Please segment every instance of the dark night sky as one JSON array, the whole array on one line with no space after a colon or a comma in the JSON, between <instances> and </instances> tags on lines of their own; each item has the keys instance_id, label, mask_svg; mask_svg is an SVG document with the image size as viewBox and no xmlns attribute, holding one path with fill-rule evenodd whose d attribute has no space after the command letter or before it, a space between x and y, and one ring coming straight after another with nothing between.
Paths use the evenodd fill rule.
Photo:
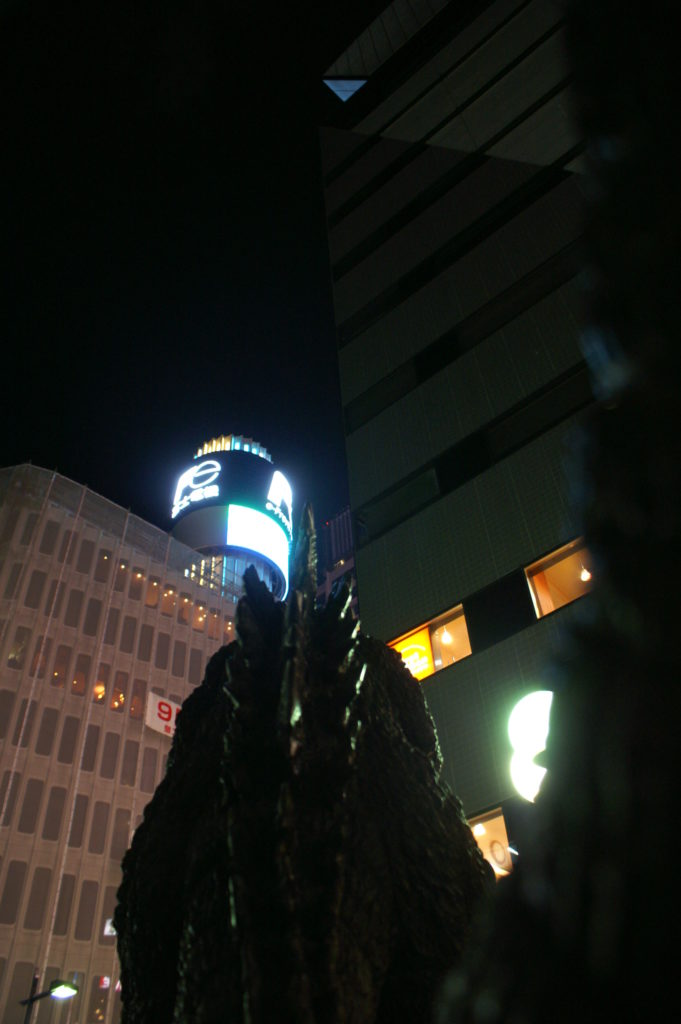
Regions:
<instances>
[{"instance_id":1,"label":"dark night sky","mask_svg":"<svg viewBox=\"0 0 681 1024\"><path fill-rule=\"evenodd\" d=\"M93 0L63 5L16 0L1 7L0 38L2 233L3 434L0 466L29 461L59 471L164 528L173 482L199 443L225 431L253 436L267 446L293 483L295 499L312 499L318 520L337 511L348 500L318 152L318 129L339 101L320 83L323 70L384 4L319 5L305 0L272 16L270 7L241 0L104 4Z\"/></svg>"}]
</instances>

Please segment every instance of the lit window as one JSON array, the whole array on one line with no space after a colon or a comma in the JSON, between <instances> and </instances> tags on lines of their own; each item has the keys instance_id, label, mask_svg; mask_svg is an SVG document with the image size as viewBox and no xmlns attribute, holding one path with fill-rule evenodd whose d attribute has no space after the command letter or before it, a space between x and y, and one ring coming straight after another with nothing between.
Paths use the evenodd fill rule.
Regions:
<instances>
[{"instance_id":1,"label":"lit window","mask_svg":"<svg viewBox=\"0 0 681 1024\"><path fill-rule=\"evenodd\" d=\"M141 568L137 567L134 567L131 572L128 595L131 600L139 600L141 597L144 578L144 574Z\"/></svg>"},{"instance_id":2,"label":"lit window","mask_svg":"<svg viewBox=\"0 0 681 1024\"><path fill-rule=\"evenodd\" d=\"M195 630L202 632L205 630L206 612L206 606L198 603L194 607L192 625Z\"/></svg>"},{"instance_id":3,"label":"lit window","mask_svg":"<svg viewBox=\"0 0 681 1024\"><path fill-rule=\"evenodd\" d=\"M592 583L592 559L583 541L580 537L527 567L525 571L537 617L540 618L581 597L590 590Z\"/></svg>"},{"instance_id":4,"label":"lit window","mask_svg":"<svg viewBox=\"0 0 681 1024\"><path fill-rule=\"evenodd\" d=\"M179 596L178 613L178 623L189 625L192 607L192 603L190 595L186 593L181 593Z\"/></svg>"},{"instance_id":5,"label":"lit window","mask_svg":"<svg viewBox=\"0 0 681 1024\"><path fill-rule=\"evenodd\" d=\"M390 642L388 645L400 653L406 666L415 678L422 679L472 654L463 608L459 605L408 634Z\"/></svg>"},{"instance_id":6,"label":"lit window","mask_svg":"<svg viewBox=\"0 0 681 1024\"><path fill-rule=\"evenodd\" d=\"M162 592L161 613L168 616L173 615L176 604L176 593L174 588L169 585L165 585Z\"/></svg>"},{"instance_id":7,"label":"lit window","mask_svg":"<svg viewBox=\"0 0 681 1024\"><path fill-rule=\"evenodd\" d=\"M221 633L222 621L216 609L210 609L207 621L208 625L208 636L210 639L219 640L221 637Z\"/></svg>"},{"instance_id":8,"label":"lit window","mask_svg":"<svg viewBox=\"0 0 681 1024\"><path fill-rule=\"evenodd\" d=\"M71 658L72 648L66 645L59 645L55 658L51 681L52 685L58 688L64 688L67 676L69 663Z\"/></svg>"},{"instance_id":9,"label":"lit window","mask_svg":"<svg viewBox=\"0 0 681 1024\"><path fill-rule=\"evenodd\" d=\"M493 869L497 878L508 875L512 869L512 862L511 853L516 851L509 844L504 816L501 807L469 820L469 824L478 845L483 855Z\"/></svg>"},{"instance_id":10,"label":"lit window","mask_svg":"<svg viewBox=\"0 0 681 1024\"><path fill-rule=\"evenodd\" d=\"M143 680L138 678L134 680L129 711L131 717L135 719L141 719L144 714L144 709L147 683Z\"/></svg>"},{"instance_id":11,"label":"lit window","mask_svg":"<svg viewBox=\"0 0 681 1024\"><path fill-rule=\"evenodd\" d=\"M102 704L105 698L110 674L110 665L105 663L100 663L95 683L93 689L92 699L93 703Z\"/></svg>"},{"instance_id":12,"label":"lit window","mask_svg":"<svg viewBox=\"0 0 681 1024\"><path fill-rule=\"evenodd\" d=\"M150 577L147 587L145 601L145 606L154 608L158 606L160 590L160 580L155 577Z\"/></svg>"},{"instance_id":13,"label":"lit window","mask_svg":"<svg viewBox=\"0 0 681 1024\"><path fill-rule=\"evenodd\" d=\"M124 709L125 705L126 694L128 678L128 673L121 671L117 671L115 677L110 704L110 709L115 712L122 713Z\"/></svg>"}]
</instances>

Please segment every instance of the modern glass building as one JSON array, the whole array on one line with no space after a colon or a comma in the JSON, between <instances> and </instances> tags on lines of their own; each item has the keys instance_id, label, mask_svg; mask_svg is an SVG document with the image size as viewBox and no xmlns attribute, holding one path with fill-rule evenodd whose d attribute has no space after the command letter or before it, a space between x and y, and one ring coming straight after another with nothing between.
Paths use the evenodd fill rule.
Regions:
<instances>
[{"instance_id":1,"label":"modern glass building","mask_svg":"<svg viewBox=\"0 0 681 1024\"><path fill-rule=\"evenodd\" d=\"M331 66L325 77L352 80L361 85L332 111L320 135L362 628L397 647L422 686L438 729L448 779L471 816L486 815L512 797L507 719L517 699L545 683L543 667L560 642L562 624L576 613L593 571L572 502L571 458L576 430L594 400L580 344L583 186L582 142L571 115L562 5L541 0L482 0L461 4L395 0Z\"/></svg>"},{"instance_id":2,"label":"modern glass building","mask_svg":"<svg viewBox=\"0 0 681 1024\"><path fill-rule=\"evenodd\" d=\"M202 678L209 657L233 636L235 607L245 566L256 561L264 577L283 592L287 565L281 566L281 539L272 550L249 550L247 536L220 551L212 534L209 553L197 551L77 483L40 468L26 465L0 471L0 1019L7 1024L22 1023L25 1011L18 1002L29 995L34 971L40 974L40 991L58 977L77 981L79 996L60 1005L48 997L35 1004L32 1020L41 1024L109 1024L119 1017L118 970L112 919L122 856L163 773L177 709ZM262 497L275 530L285 507L279 483L268 500L274 470L269 460L250 453L246 457L268 468L251 479L251 506L258 515L256 481L265 486ZM230 496L246 507L246 491L229 490L224 473L219 503L209 509L220 519L225 542ZM183 492L192 495L200 484L194 476ZM195 463L207 477L205 458ZM201 498L189 503L197 515Z\"/></svg>"}]
</instances>

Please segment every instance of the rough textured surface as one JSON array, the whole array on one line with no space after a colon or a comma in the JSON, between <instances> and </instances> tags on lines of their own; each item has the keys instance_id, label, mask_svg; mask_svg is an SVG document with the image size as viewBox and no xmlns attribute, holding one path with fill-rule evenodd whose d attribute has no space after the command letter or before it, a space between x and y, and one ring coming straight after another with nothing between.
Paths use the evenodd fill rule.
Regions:
<instances>
[{"instance_id":1,"label":"rough textured surface","mask_svg":"<svg viewBox=\"0 0 681 1024\"><path fill-rule=\"evenodd\" d=\"M167 771L126 854L115 922L121 963L124 1024L193 1024L289 1022L297 1024L361 1024L430 1021L434 993L466 942L474 905L494 885L455 798L440 780L440 757L435 733L418 685L393 651L356 631L345 588L321 611L314 611L313 530L306 515L290 595L286 605L276 604L251 569L237 614L238 640L212 657L203 684L187 699L179 716Z\"/></svg>"},{"instance_id":2,"label":"rough textured surface","mask_svg":"<svg viewBox=\"0 0 681 1024\"><path fill-rule=\"evenodd\" d=\"M584 342L600 404L584 439L582 475L586 538L595 556L597 584L581 627L574 631L558 666L548 754L549 771L537 807L534 841L527 840L516 876L501 885L495 911L479 944L471 943L469 961L451 978L439 1020L448 1024L679 1020L681 1013L676 956L679 885L676 793L681 765L678 735L681 716L678 573L681 562L681 450L678 416L681 377L679 240L681 236L678 129L681 81L677 39L671 30L673 5L654 3L630 16L613 2L569 4L569 23L577 96L590 156L588 228L591 290Z\"/></svg>"}]
</instances>

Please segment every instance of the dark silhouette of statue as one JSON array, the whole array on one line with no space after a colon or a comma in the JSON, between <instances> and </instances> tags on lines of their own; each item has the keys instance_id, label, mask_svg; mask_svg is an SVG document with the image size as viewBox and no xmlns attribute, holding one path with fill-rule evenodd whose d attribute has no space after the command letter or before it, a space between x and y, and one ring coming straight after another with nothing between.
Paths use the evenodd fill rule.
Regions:
<instances>
[{"instance_id":1,"label":"dark silhouette of statue","mask_svg":"<svg viewBox=\"0 0 681 1024\"><path fill-rule=\"evenodd\" d=\"M213 655L203 682L183 704L166 771L126 854L115 919L121 969L124 1024L341 1024L417 1023L431 1021L433 998L448 968L459 959L477 902L493 886L491 870L480 855L457 800L441 780L438 742L419 687L394 651L362 634L349 612L350 597L346 586L321 610L314 607L314 534L310 513L305 510L288 602L277 604L251 568L245 574L245 594L237 608L237 640Z\"/></svg>"}]
</instances>

